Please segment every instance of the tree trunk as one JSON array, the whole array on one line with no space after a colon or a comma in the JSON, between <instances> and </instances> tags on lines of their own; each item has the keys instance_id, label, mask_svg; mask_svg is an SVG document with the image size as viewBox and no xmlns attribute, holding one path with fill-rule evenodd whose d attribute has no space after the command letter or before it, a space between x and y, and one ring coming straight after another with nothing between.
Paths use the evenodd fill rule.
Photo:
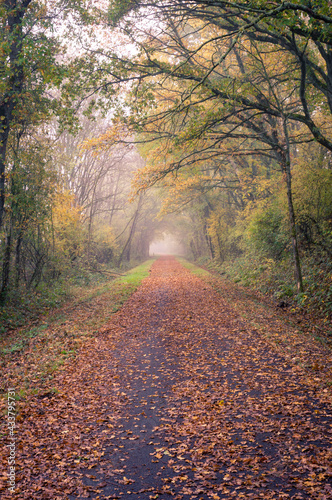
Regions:
<instances>
[{"instance_id":1,"label":"tree trunk","mask_svg":"<svg viewBox=\"0 0 332 500\"><path fill-rule=\"evenodd\" d=\"M0 294L0 305L3 305L6 301L8 293L9 288L10 276L11 265L12 243L12 221L10 221L9 231L6 237L6 244L4 253L4 257L2 269L2 284Z\"/></svg>"},{"instance_id":2,"label":"tree trunk","mask_svg":"<svg viewBox=\"0 0 332 500\"><path fill-rule=\"evenodd\" d=\"M283 120L283 127L285 139L285 147L282 153L282 167L284 175L285 175L287 191L288 209L293 253L295 276L297 288L298 293L303 292L303 284L300 260L298 245L298 240L296 226L296 221L293 203L292 193L291 176L291 169L289 136L288 135L287 120L285 117Z\"/></svg>"},{"instance_id":3,"label":"tree trunk","mask_svg":"<svg viewBox=\"0 0 332 500\"><path fill-rule=\"evenodd\" d=\"M22 25L24 17L32 0L25 0L21 2L17 2L17 0L8 0L5 2L1 2L4 6L4 14L7 18L6 37L10 46L9 59L9 71L5 72L5 79L9 89L0 97L0 228L2 227L5 208L5 174L8 139L12 124L13 118L13 114L17 100L21 98L24 80L24 73L22 61L22 55L24 36ZM2 66L1 70L2 72L6 69Z\"/></svg>"},{"instance_id":4,"label":"tree trunk","mask_svg":"<svg viewBox=\"0 0 332 500\"><path fill-rule=\"evenodd\" d=\"M210 258L213 260L215 258L215 254L214 249L210 235L209 236L207 226L205 223L203 228L205 240L207 245L210 256Z\"/></svg>"},{"instance_id":5,"label":"tree trunk","mask_svg":"<svg viewBox=\"0 0 332 500\"><path fill-rule=\"evenodd\" d=\"M197 260L198 256L195 246L195 243L194 239L191 239L190 242L190 248L193 255L194 260Z\"/></svg>"},{"instance_id":6,"label":"tree trunk","mask_svg":"<svg viewBox=\"0 0 332 500\"><path fill-rule=\"evenodd\" d=\"M8 138L9 132L9 128L7 124L6 126L6 121L0 119L0 230L3 223L5 207L5 179L6 155ZM2 107L0 107L0 114L2 111Z\"/></svg>"},{"instance_id":7,"label":"tree trunk","mask_svg":"<svg viewBox=\"0 0 332 500\"><path fill-rule=\"evenodd\" d=\"M18 236L16 243L15 254L15 266L16 274L15 283L15 287L18 288L19 286L20 279L21 273L21 253L22 239L22 235L21 232Z\"/></svg>"},{"instance_id":8,"label":"tree trunk","mask_svg":"<svg viewBox=\"0 0 332 500\"><path fill-rule=\"evenodd\" d=\"M137 208L134 215L133 221L128 238L125 244L118 261L118 267L124 260L129 261L130 261L131 242L135 233L136 226L138 217L140 210L143 197L142 192L139 197Z\"/></svg>"},{"instance_id":9,"label":"tree trunk","mask_svg":"<svg viewBox=\"0 0 332 500\"><path fill-rule=\"evenodd\" d=\"M112 194L113 198L111 212L110 216L109 225L111 226L113 219L114 214L115 212L117 197L119 184L121 173L120 168L119 170L115 186Z\"/></svg>"}]
</instances>

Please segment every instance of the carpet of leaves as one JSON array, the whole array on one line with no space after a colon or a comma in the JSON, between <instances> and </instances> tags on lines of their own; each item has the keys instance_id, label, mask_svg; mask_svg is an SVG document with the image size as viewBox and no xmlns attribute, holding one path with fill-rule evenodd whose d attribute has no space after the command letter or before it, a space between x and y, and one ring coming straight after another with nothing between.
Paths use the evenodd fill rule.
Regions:
<instances>
[{"instance_id":1,"label":"carpet of leaves","mask_svg":"<svg viewBox=\"0 0 332 500\"><path fill-rule=\"evenodd\" d=\"M170 499L332 499L332 420L329 390L321 387L320 382L273 347L259 331L252 329L208 283L193 275L174 259L156 260L149 277L103 330L85 343L75 361L69 363L52 381L59 393L46 393L20 403L17 433L17 486L15 495L6 490L6 452L3 457L1 498L40 499Z\"/></svg>"}]
</instances>

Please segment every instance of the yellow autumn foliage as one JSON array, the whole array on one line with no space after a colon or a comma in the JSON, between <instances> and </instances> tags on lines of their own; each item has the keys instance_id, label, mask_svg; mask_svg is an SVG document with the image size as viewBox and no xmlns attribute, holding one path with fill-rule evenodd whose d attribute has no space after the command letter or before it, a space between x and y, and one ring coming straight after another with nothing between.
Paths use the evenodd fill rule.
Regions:
<instances>
[{"instance_id":1,"label":"yellow autumn foliage","mask_svg":"<svg viewBox=\"0 0 332 500\"><path fill-rule=\"evenodd\" d=\"M53 243L56 256L62 259L64 258L70 262L74 260L82 254L84 247L85 232L83 228L82 219L82 208L75 203L75 196L69 191L58 191L53 195L52 216L52 227L54 238Z\"/></svg>"}]
</instances>

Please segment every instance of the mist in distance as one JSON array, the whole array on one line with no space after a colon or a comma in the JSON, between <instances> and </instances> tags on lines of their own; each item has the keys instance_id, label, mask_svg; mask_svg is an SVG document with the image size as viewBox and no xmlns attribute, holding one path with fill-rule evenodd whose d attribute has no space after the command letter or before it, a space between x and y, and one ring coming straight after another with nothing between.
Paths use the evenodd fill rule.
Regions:
<instances>
[{"instance_id":1,"label":"mist in distance","mask_svg":"<svg viewBox=\"0 0 332 500\"><path fill-rule=\"evenodd\" d=\"M164 233L160 239L154 241L150 244L149 251L150 256L165 255L185 255L185 251L183 245L177 241L173 235Z\"/></svg>"}]
</instances>

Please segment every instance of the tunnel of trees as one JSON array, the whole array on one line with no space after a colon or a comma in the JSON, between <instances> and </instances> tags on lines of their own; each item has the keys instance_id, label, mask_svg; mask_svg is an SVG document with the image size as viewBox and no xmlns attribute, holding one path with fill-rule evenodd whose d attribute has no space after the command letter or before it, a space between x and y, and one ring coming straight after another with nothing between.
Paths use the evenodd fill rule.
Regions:
<instances>
[{"instance_id":1,"label":"tunnel of trees","mask_svg":"<svg viewBox=\"0 0 332 500\"><path fill-rule=\"evenodd\" d=\"M1 35L0 48L0 307L48 291L85 270L103 272L148 258L150 244L167 231L177 238L189 257L203 264L210 263L233 280L313 310L329 319L332 311L331 267L332 239L332 10L329 0L296 0L292 2L184 0L3 0L0 4Z\"/></svg>"}]
</instances>

